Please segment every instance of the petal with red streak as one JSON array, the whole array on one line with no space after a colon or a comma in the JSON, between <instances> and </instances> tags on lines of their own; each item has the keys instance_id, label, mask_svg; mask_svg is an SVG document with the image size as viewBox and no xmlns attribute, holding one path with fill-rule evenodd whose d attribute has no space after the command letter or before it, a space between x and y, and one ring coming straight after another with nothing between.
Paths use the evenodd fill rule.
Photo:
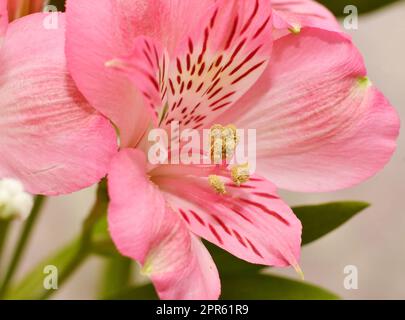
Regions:
<instances>
[{"instance_id":1,"label":"petal with red streak","mask_svg":"<svg viewBox=\"0 0 405 320\"><path fill-rule=\"evenodd\" d=\"M163 127L167 127L173 120L178 120L183 127L192 128L200 128L211 124L212 120L230 108L255 82L265 69L270 58L272 45L271 36L272 29L271 18L271 9L269 3L264 0L246 0L234 2L220 0L206 12L200 20L194 23L189 34L179 43L174 55L166 54L161 44L148 38L140 37L136 40L135 48L130 56L118 61L117 66L126 71L129 77L144 94L146 99L162 117L161 122Z\"/></svg>"},{"instance_id":2,"label":"petal with red streak","mask_svg":"<svg viewBox=\"0 0 405 320\"><path fill-rule=\"evenodd\" d=\"M197 238L189 232L185 223L168 207L162 194L146 175L146 159L144 154L137 150L125 149L119 153L112 163L108 177L110 201L108 217L109 229L114 242L122 254L138 261L143 265L143 271L150 276L160 297L164 299L218 299L220 291L220 286L218 272L207 250Z\"/></svg>"},{"instance_id":3,"label":"petal with red streak","mask_svg":"<svg viewBox=\"0 0 405 320\"><path fill-rule=\"evenodd\" d=\"M169 73L168 109L162 125L167 126L174 120L179 120L181 127L197 129L210 126L215 118L228 110L232 109L234 103L254 84L266 67L270 59L272 47L271 32L272 34L271 11L269 2L265 0L249 0L233 1L221 0L205 14L203 19L180 44L176 59L173 59Z\"/></svg>"},{"instance_id":4,"label":"petal with red streak","mask_svg":"<svg viewBox=\"0 0 405 320\"><path fill-rule=\"evenodd\" d=\"M279 187L296 191L329 191L350 187L369 178L382 169L389 160L396 148L396 142L399 132L399 119L395 110L381 93L371 83L366 77L366 71L362 57L351 41L337 33L313 29L303 31L299 36L291 35L278 40L274 50L273 62L257 83L238 103L234 113L228 113L220 119L226 123L234 123L238 128L257 129L257 169L259 173L266 176Z\"/></svg>"},{"instance_id":5,"label":"petal with red streak","mask_svg":"<svg viewBox=\"0 0 405 320\"><path fill-rule=\"evenodd\" d=\"M300 254L301 232L301 224L292 211L278 196L274 186L268 181L259 177L253 176L249 182L238 187L228 178L222 177L225 184L226 194L218 194L210 186L206 178L189 176L169 175L164 175L153 178L165 192L165 197L170 205L184 220L194 233L221 247L236 256L249 262L258 264L281 267L290 265L297 267Z\"/></svg>"},{"instance_id":6,"label":"petal with red streak","mask_svg":"<svg viewBox=\"0 0 405 320\"><path fill-rule=\"evenodd\" d=\"M200 15L211 5L213 1L190 0L186 1L180 0L169 1L161 0L123 0L119 1L103 0L83 0L79 1L67 0L67 36L66 51L70 71L80 90L93 106L114 122L120 131L121 141L121 146L135 146L149 125L150 115L144 105L144 99L141 93L126 76L112 68L108 68L105 64L112 60L131 55L137 36L151 37L170 50L188 31L192 21L198 20Z\"/></svg>"}]
</instances>

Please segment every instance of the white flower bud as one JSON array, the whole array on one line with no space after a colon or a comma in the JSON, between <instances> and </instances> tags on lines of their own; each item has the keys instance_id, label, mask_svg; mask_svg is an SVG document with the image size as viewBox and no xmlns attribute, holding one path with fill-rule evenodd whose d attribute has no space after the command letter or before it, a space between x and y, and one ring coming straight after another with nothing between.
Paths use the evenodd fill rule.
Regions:
<instances>
[{"instance_id":1,"label":"white flower bud","mask_svg":"<svg viewBox=\"0 0 405 320\"><path fill-rule=\"evenodd\" d=\"M33 206L33 196L25 192L23 186L18 180L8 178L0 180L0 219L14 219L12 218L26 219L29 215Z\"/></svg>"}]
</instances>

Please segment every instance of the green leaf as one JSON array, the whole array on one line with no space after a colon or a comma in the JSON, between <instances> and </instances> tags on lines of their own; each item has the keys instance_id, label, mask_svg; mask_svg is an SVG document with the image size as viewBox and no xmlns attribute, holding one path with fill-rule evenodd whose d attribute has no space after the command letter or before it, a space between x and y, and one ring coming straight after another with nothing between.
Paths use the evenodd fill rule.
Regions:
<instances>
[{"instance_id":1,"label":"green leaf","mask_svg":"<svg viewBox=\"0 0 405 320\"><path fill-rule=\"evenodd\" d=\"M152 284L146 284L146 285L135 287L128 288L114 295L108 297L108 300L154 300L158 299L158 297L154 288Z\"/></svg>"},{"instance_id":2,"label":"green leaf","mask_svg":"<svg viewBox=\"0 0 405 320\"><path fill-rule=\"evenodd\" d=\"M79 252L81 252L80 245L80 240L75 240L58 251L58 252L39 263L31 272L27 274L18 286L11 288L6 296L9 299L25 299L29 300L34 299L47 295L48 291L44 287L43 282L46 276L44 273L44 268L48 265L52 265L56 266L58 270L58 274L66 274L72 267L72 261L76 261L75 257L77 257Z\"/></svg>"},{"instance_id":3,"label":"green leaf","mask_svg":"<svg viewBox=\"0 0 405 320\"><path fill-rule=\"evenodd\" d=\"M250 273L257 273L266 266L252 264L238 258L232 255L226 251L204 240L204 244L207 248L211 254L221 276L226 275L240 275Z\"/></svg>"},{"instance_id":4,"label":"green leaf","mask_svg":"<svg viewBox=\"0 0 405 320\"><path fill-rule=\"evenodd\" d=\"M132 260L121 256L106 259L106 264L103 271L102 275L101 284L100 297L103 298L113 295L119 292L130 285L130 282L132 274Z\"/></svg>"},{"instance_id":5,"label":"green leaf","mask_svg":"<svg viewBox=\"0 0 405 320\"><path fill-rule=\"evenodd\" d=\"M301 281L297 281L282 277L272 275L260 274L246 274L246 275L222 277L222 292L221 299L226 300L242 299L243 300L335 300L340 298L338 296L325 289Z\"/></svg>"},{"instance_id":6,"label":"green leaf","mask_svg":"<svg viewBox=\"0 0 405 320\"><path fill-rule=\"evenodd\" d=\"M327 7L337 16L344 16L344 8L348 5L353 5L358 8L358 12L362 14L365 13L370 12L399 1L400 0L353 0L349 1L345 0L317 0L321 3Z\"/></svg>"},{"instance_id":7,"label":"green leaf","mask_svg":"<svg viewBox=\"0 0 405 320\"><path fill-rule=\"evenodd\" d=\"M305 245L314 241L337 228L346 222L358 213L369 207L369 203L359 202L335 202L326 204L295 207L294 206L293 211L303 224L302 244Z\"/></svg>"},{"instance_id":8,"label":"green leaf","mask_svg":"<svg viewBox=\"0 0 405 320\"><path fill-rule=\"evenodd\" d=\"M93 227L91 238L91 252L97 255L107 258L116 258L121 257L121 255L116 248L114 244L108 231L107 215L102 216Z\"/></svg>"},{"instance_id":9,"label":"green leaf","mask_svg":"<svg viewBox=\"0 0 405 320\"><path fill-rule=\"evenodd\" d=\"M222 288L221 300L256 300L335 300L340 298L337 295L327 290L314 285L299 281L295 281L287 278L272 275L258 274L240 274L239 276L235 275L231 276L221 276ZM156 292L150 283L141 287L130 288L109 298L112 300L146 300L157 299Z\"/></svg>"}]
</instances>

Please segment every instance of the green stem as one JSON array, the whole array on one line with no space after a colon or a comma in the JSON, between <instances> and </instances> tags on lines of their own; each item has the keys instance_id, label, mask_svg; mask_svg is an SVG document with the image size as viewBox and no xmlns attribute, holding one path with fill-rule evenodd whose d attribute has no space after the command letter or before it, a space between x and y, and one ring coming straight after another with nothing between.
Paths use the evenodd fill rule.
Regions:
<instances>
[{"instance_id":1,"label":"green stem","mask_svg":"<svg viewBox=\"0 0 405 320\"><path fill-rule=\"evenodd\" d=\"M0 218L0 266L1 268L2 257L5 244L5 240L6 240L10 225L11 221L9 219L5 220L1 220Z\"/></svg>"},{"instance_id":2,"label":"green stem","mask_svg":"<svg viewBox=\"0 0 405 320\"><path fill-rule=\"evenodd\" d=\"M105 299L110 296L114 295L119 292L125 288L131 286L130 279L131 281L133 263L131 259L126 258L122 256L114 256L106 259L106 263L102 275L100 291L99 295L100 299Z\"/></svg>"},{"instance_id":3,"label":"green stem","mask_svg":"<svg viewBox=\"0 0 405 320\"><path fill-rule=\"evenodd\" d=\"M82 232L80 239L80 245L76 253L68 263L66 268L59 274L58 281L58 285L59 287L67 281L70 277L82 264L90 254L92 250L92 240L93 228L98 221L105 213L107 209L108 202L107 189L106 181L104 180L98 185L97 196L96 201L91 210L88 216L84 222ZM56 291L52 290L49 290L44 292L40 299L44 300L49 298Z\"/></svg>"},{"instance_id":4,"label":"green stem","mask_svg":"<svg viewBox=\"0 0 405 320\"><path fill-rule=\"evenodd\" d=\"M20 261L25 249L27 242L36 223L44 203L46 198L43 196L37 196L35 200L33 208L24 226L20 237L13 255L5 277L3 282L0 288L0 298L4 297L6 293L10 283L19 265Z\"/></svg>"}]
</instances>

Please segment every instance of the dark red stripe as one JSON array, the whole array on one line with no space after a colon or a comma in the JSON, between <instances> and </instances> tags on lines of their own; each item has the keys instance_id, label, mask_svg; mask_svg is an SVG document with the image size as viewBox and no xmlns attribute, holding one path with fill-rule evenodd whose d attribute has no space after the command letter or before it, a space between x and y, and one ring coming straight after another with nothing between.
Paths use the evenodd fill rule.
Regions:
<instances>
[{"instance_id":1,"label":"dark red stripe","mask_svg":"<svg viewBox=\"0 0 405 320\"><path fill-rule=\"evenodd\" d=\"M223 241L222 239L214 227L210 224L209 223L209 228L212 233L221 245L222 243L223 245Z\"/></svg>"},{"instance_id":2,"label":"dark red stripe","mask_svg":"<svg viewBox=\"0 0 405 320\"><path fill-rule=\"evenodd\" d=\"M181 209L179 209L179 211L186 222L190 224L190 221L188 217L185 212Z\"/></svg>"},{"instance_id":3,"label":"dark red stripe","mask_svg":"<svg viewBox=\"0 0 405 320\"><path fill-rule=\"evenodd\" d=\"M236 93L236 91L232 91L221 98L217 100L210 105L210 107L213 107L219 103L230 97Z\"/></svg>"},{"instance_id":4,"label":"dark red stripe","mask_svg":"<svg viewBox=\"0 0 405 320\"><path fill-rule=\"evenodd\" d=\"M205 226L205 222L204 221L199 215L192 210L189 210L190 212L199 223L203 226Z\"/></svg>"},{"instance_id":5,"label":"dark red stripe","mask_svg":"<svg viewBox=\"0 0 405 320\"><path fill-rule=\"evenodd\" d=\"M265 22L263 24L258 30L254 36L253 35L253 40L257 38L263 31L269 22L270 20L270 15Z\"/></svg>"},{"instance_id":6,"label":"dark red stripe","mask_svg":"<svg viewBox=\"0 0 405 320\"><path fill-rule=\"evenodd\" d=\"M247 246L245 242L244 243L243 239L237 231L233 229L234 230L232 230L237 239L243 246L247 248Z\"/></svg>"},{"instance_id":7,"label":"dark red stripe","mask_svg":"<svg viewBox=\"0 0 405 320\"><path fill-rule=\"evenodd\" d=\"M262 61L251 68L235 80L232 83L232 85L235 84L241 80L245 78L254 71L264 64L267 61Z\"/></svg>"},{"instance_id":8,"label":"dark red stripe","mask_svg":"<svg viewBox=\"0 0 405 320\"><path fill-rule=\"evenodd\" d=\"M230 74L231 76L241 69L246 63L247 63L255 56L262 46L261 45L258 47L253 51L236 67Z\"/></svg>"},{"instance_id":9,"label":"dark red stripe","mask_svg":"<svg viewBox=\"0 0 405 320\"><path fill-rule=\"evenodd\" d=\"M224 229L224 231L230 235L231 235L230 231L229 230L223 221L218 217L214 215L213 216L214 220Z\"/></svg>"},{"instance_id":10,"label":"dark red stripe","mask_svg":"<svg viewBox=\"0 0 405 320\"><path fill-rule=\"evenodd\" d=\"M254 10L252 14L249 18L247 22L243 28L242 29L240 34L242 35L248 29L257 13L259 8L259 0L256 0L255 6Z\"/></svg>"},{"instance_id":11,"label":"dark red stripe","mask_svg":"<svg viewBox=\"0 0 405 320\"><path fill-rule=\"evenodd\" d=\"M286 220L276 212L269 209L264 205L260 203L247 199L240 198L240 202L241 201L247 204L254 206L258 208L264 212L272 216L284 224L288 226L290 225L288 221Z\"/></svg>"},{"instance_id":12,"label":"dark red stripe","mask_svg":"<svg viewBox=\"0 0 405 320\"><path fill-rule=\"evenodd\" d=\"M254 192L253 194L258 196L270 199L279 199L279 197L275 195L273 195L266 193L258 192Z\"/></svg>"},{"instance_id":13,"label":"dark red stripe","mask_svg":"<svg viewBox=\"0 0 405 320\"><path fill-rule=\"evenodd\" d=\"M235 35L239 20L238 14L234 20L233 25L231 31L231 32L225 46L225 50L229 49L230 46Z\"/></svg>"},{"instance_id":14,"label":"dark red stripe","mask_svg":"<svg viewBox=\"0 0 405 320\"><path fill-rule=\"evenodd\" d=\"M247 237L246 239L247 241L255 254L262 258L264 257L262 255L253 244Z\"/></svg>"}]
</instances>

